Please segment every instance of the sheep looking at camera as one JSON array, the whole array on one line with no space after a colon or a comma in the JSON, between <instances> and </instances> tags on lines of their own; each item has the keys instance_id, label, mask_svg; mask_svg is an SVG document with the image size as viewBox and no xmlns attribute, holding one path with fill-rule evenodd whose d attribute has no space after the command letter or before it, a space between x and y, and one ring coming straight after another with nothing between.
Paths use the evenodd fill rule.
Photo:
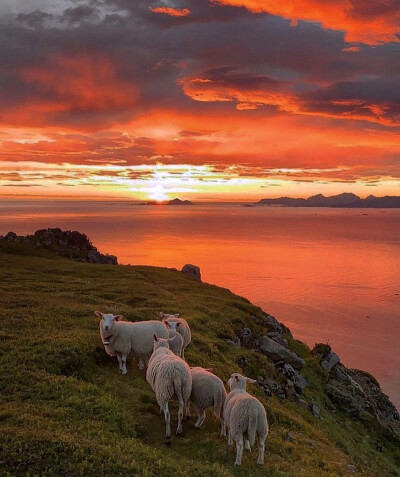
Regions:
<instances>
[{"instance_id":1,"label":"sheep looking at camera","mask_svg":"<svg viewBox=\"0 0 400 477\"><path fill-rule=\"evenodd\" d=\"M179 313L175 314L167 314L160 311L160 314L162 321L167 327L172 329L180 334L183 338L183 348L182 357L184 360L184 351L191 341L191 331L188 322L184 319L179 317Z\"/></svg>"},{"instance_id":2,"label":"sheep looking at camera","mask_svg":"<svg viewBox=\"0 0 400 477\"><path fill-rule=\"evenodd\" d=\"M168 330L164 324L157 320L136 322L119 321L123 318L121 315L106 314L96 311L95 314L101 318L100 323L100 334L106 352L111 356L117 356L119 367L123 375L127 373L126 360L128 355L132 354L139 359L139 369L144 369L145 365L153 350L153 335L154 333L163 338L168 338Z\"/></svg>"},{"instance_id":3,"label":"sheep looking at camera","mask_svg":"<svg viewBox=\"0 0 400 477\"><path fill-rule=\"evenodd\" d=\"M156 395L157 402L160 407L160 411L164 414L166 425L166 435L167 445L171 445L171 436L169 402L175 395L178 400L179 405L178 416L178 424L176 432L177 435L183 435L182 425L184 410L188 410L192 386L192 378L188 364L181 358L175 355L169 348L169 344L174 338L167 339L159 338L154 334L153 352L150 358L146 374L146 379L152 388Z\"/></svg>"}]
</instances>

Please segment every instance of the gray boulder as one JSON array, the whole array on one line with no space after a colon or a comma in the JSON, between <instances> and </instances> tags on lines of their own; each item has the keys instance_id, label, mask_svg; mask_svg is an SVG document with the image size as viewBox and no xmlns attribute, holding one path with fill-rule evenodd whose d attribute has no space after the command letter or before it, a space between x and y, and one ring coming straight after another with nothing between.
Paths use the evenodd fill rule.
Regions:
<instances>
[{"instance_id":1,"label":"gray boulder","mask_svg":"<svg viewBox=\"0 0 400 477\"><path fill-rule=\"evenodd\" d=\"M290 364L293 368L298 369L304 368L306 364L304 360L295 353L286 348L267 336L261 336L259 340L259 347L261 352L269 357L272 361L277 362L281 362Z\"/></svg>"},{"instance_id":2,"label":"gray boulder","mask_svg":"<svg viewBox=\"0 0 400 477\"><path fill-rule=\"evenodd\" d=\"M192 278L196 280L201 281L201 275L200 268L197 266L190 264L186 264L182 267L181 272L184 273Z\"/></svg>"},{"instance_id":3,"label":"gray boulder","mask_svg":"<svg viewBox=\"0 0 400 477\"><path fill-rule=\"evenodd\" d=\"M291 364L286 363L280 370L281 373L289 380L293 383L295 390L298 394L301 394L307 386L307 382L303 376L290 365Z\"/></svg>"},{"instance_id":4,"label":"gray boulder","mask_svg":"<svg viewBox=\"0 0 400 477\"><path fill-rule=\"evenodd\" d=\"M254 341L251 330L249 328L245 327L246 328L243 328L240 334L240 341L243 346L247 348L252 348Z\"/></svg>"},{"instance_id":5,"label":"gray boulder","mask_svg":"<svg viewBox=\"0 0 400 477\"><path fill-rule=\"evenodd\" d=\"M340 361L340 360L339 356L335 353L334 352L330 352L320 363L324 370L329 373L333 367L337 365Z\"/></svg>"},{"instance_id":6,"label":"gray boulder","mask_svg":"<svg viewBox=\"0 0 400 477\"><path fill-rule=\"evenodd\" d=\"M264 326L271 332L275 332L279 333L279 336L282 332L282 327L280 323L276 320L276 318L271 315L266 314L263 318L263 326Z\"/></svg>"}]
</instances>

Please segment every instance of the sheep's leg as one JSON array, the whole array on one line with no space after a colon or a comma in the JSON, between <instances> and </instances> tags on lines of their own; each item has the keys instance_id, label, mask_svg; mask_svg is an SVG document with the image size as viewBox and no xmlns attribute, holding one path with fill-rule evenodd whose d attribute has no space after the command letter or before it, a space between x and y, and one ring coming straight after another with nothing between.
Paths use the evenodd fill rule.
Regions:
<instances>
[{"instance_id":1,"label":"sheep's leg","mask_svg":"<svg viewBox=\"0 0 400 477\"><path fill-rule=\"evenodd\" d=\"M197 409L198 416L197 420L195 424L195 428L200 428L203 423L205 419L205 412L206 411Z\"/></svg>"},{"instance_id":2,"label":"sheep's leg","mask_svg":"<svg viewBox=\"0 0 400 477\"><path fill-rule=\"evenodd\" d=\"M248 439L246 439L245 442L245 449L250 452L251 452L251 448L250 443Z\"/></svg>"},{"instance_id":3,"label":"sheep's leg","mask_svg":"<svg viewBox=\"0 0 400 477\"><path fill-rule=\"evenodd\" d=\"M243 452L243 435L241 434L240 436L235 439L236 443L236 455L235 466L237 466L241 465L242 458Z\"/></svg>"},{"instance_id":4,"label":"sheep's leg","mask_svg":"<svg viewBox=\"0 0 400 477\"><path fill-rule=\"evenodd\" d=\"M258 439L258 449L259 451L257 463L259 465L263 465L264 463L265 442L264 438L263 438L259 436Z\"/></svg>"},{"instance_id":5,"label":"sheep's leg","mask_svg":"<svg viewBox=\"0 0 400 477\"><path fill-rule=\"evenodd\" d=\"M119 369L122 373L122 358L120 353L115 354L117 355L117 359L119 364Z\"/></svg>"},{"instance_id":6,"label":"sheep's leg","mask_svg":"<svg viewBox=\"0 0 400 477\"><path fill-rule=\"evenodd\" d=\"M170 418L170 414L168 404L168 402L166 402L164 406L163 412L164 414L166 425L166 442L169 447L171 444L171 435Z\"/></svg>"},{"instance_id":7,"label":"sheep's leg","mask_svg":"<svg viewBox=\"0 0 400 477\"><path fill-rule=\"evenodd\" d=\"M186 404L185 409L185 414L186 420L190 420L191 418L190 399Z\"/></svg>"},{"instance_id":8,"label":"sheep's leg","mask_svg":"<svg viewBox=\"0 0 400 477\"><path fill-rule=\"evenodd\" d=\"M233 443L232 435L231 434L230 430L228 430L228 445L232 445Z\"/></svg>"},{"instance_id":9,"label":"sheep's leg","mask_svg":"<svg viewBox=\"0 0 400 477\"><path fill-rule=\"evenodd\" d=\"M127 354L122 353L121 356L122 373L124 376L127 372L126 364Z\"/></svg>"},{"instance_id":10,"label":"sheep's leg","mask_svg":"<svg viewBox=\"0 0 400 477\"><path fill-rule=\"evenodd\" d=\"M179 407L178 410L178 424L176 434L178 435L182 435L183 433L182 425L184 409L184 402L181 396L178 396Z\"/></svg>"},{"instance_id":11,"label":"sheep's leg","mask_svg":"<svg viewBox=\"0 0 400 477\"><path fill-rule=\"evenodd\" d=\"M227 426L223 418L221 420L221 436L224 436L224 438L227 434Z\"/></svg>"}]
</instances>

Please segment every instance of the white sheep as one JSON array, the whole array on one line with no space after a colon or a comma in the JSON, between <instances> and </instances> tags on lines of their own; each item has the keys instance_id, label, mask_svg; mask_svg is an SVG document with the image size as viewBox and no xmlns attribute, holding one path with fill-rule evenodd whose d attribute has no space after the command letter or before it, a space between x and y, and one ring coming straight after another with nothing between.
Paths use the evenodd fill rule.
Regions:
<instances>
[{"instance_id":1,"label":"white sheep","mask_svg":"<svg viewBox=\"0 0 400 477\"><path fill-rule=\"evenodd\" d=\"M221 421L221 434L222 436L224 431L223 410L224 404L227 394L222 380L208 369L205 369L201 367L194 367L190 369L192 377L192 386L191 401L193 404L198 417L194 427L200 428L205 419L205 410L214 405L214 413L217 419Z\"/></svg>"},{"instance_id":2,"label":"white sheep","mask_svg":"<svg viewBox=\"0 0 400 477\"><path fill-rule=\"evenodd\" d=\"M160 311L160 315L164 324L168 327L180 333L183 338L183 348L182 357L184 360L184 351L191 341L191 331L188 322L184 319L179 317L179 313L175 314L167 314Z\"/></svg>"},{"instance_id":3,"label":"white sheep","mask_svg":"<svg viewBox=\"0 0 400 477\"><path fill-rule=\"evenodd\" d=\"M258 447L259 451L257 463L262 466L264 462L265 440L268 434L268 424L265 409L259 400L246 391L246 384L257 382L254 380L243 376L235 372L227 382L231 390L226 399L223 413L224 423L229 427L228 436L228 444L236 443L236 456L235 465L241 465L243 451L244 437L247 433L248 440L245 441L246 449L251 450L251 445L254 445L256 432L258 437Z\"/></svg>"},{"instance_id":4,"label":"white sheep","mask_svg":"<svg viewBox=\"0 0 400 477\"><path fill-rule=\"evenodd\" d=\"M164 338L168 338L168 329L164 324L156 320L149 321L133 322L120 321L123 317L120 315L106 314L96 311L95 314L101 318L100 323L100 334L106 352L111 356L117 356L119 367L123 375L127 373L126 362L127 357L130 353L139 358L139 369L144 369L145 365L152 352L153 346L153 333L157 333L157 335Z\"/></svg>"},{"instance_id":5,"label":"white sheep","mask_svg":"<svg viewBox=\"0 0 400 477\"><path fill-rule=\"evenodd\" d=\"M155 393L157 401L160 407L160 411L164 414L166 425L166 433L167 445L171 444L170 414L168 404L175 395L178 400L179 405L178 416L178 424L176 434L183 435L182 425L184 410L187 412L189 406L192 384L192 379L189 366L183 359L175 355L169 348L169 344L174 338L167 339L159 338L154 334L153 352L150 358L146 374L146 379Z\"/></svg>"},{"instance_id":6,"label":"white sheep","mask_svg":"<svg viewBox=\"0 0 400 477\"><path fill-rule=\"evenodd\" d=\"M183 337L176 331L171 328L168 328L168 332L169 338L173 338L173 339L170 343L170 348L176 356L182 357L183 349Z\"/></svg>"}]
</instances>

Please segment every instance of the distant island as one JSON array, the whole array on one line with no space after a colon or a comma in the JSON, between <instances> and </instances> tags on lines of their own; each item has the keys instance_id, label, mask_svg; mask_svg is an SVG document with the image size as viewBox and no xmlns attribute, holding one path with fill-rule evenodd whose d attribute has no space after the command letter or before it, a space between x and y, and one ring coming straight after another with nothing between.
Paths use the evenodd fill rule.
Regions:
<instances>
[{"instance_id":1,"label":"distant island","mask_svg":"<svg viewBox=\"0 0 400 477\"><path fill-rule=\"evenodd\" d=\"M277 206L294 207L326 207L349 208L400 208L400 196L390 196L378 197L371 195L363 199L352 193L343 193L337 195L326 197L321 194L314 195L306 199L302 198L281 197L279 198L268 198L262 199L255 204L257 205Z\"/></svg>"},{"instance_id":2,"label":"distant island","mask_svg":"<svg viewBox=\"0 0 400 477\"><path fill-rule=\"evenodd\" d=\"M192 204L194 203L189 200L182 200L178 198L175 198L168 201L159 202L157 201L148 201L136 204L131 204L134 205L174 205L179 205L177 206L184 205L194 205Z\"/></svg>"},{"instance_id":3,"label":"distant island","mask_svg":"<svg viewBox=\"0 0 400 477\"><path fill-rule=\"evenodd\" d=\"M192 202L188 200L182 200L178 198L176 198L167 202L166 205L193 205L193 202Z\"/></svg>"}]
</instances>

